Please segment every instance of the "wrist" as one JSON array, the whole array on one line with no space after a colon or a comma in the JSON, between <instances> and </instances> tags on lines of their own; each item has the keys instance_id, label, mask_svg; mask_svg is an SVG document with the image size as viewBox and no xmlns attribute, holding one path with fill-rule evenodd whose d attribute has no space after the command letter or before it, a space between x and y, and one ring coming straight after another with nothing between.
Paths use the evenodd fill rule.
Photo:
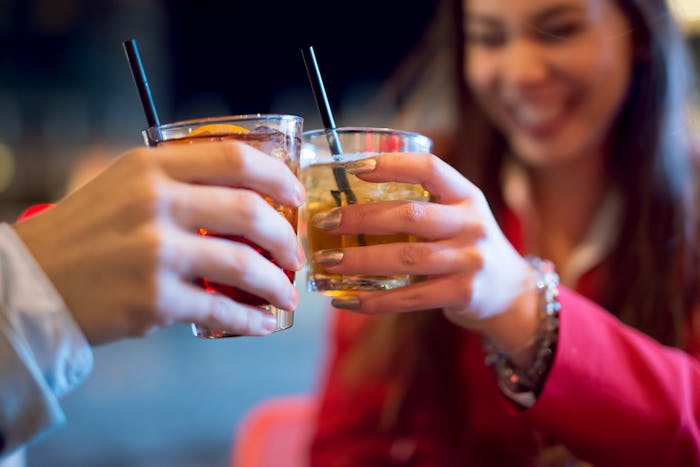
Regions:
<instances>
[{"instance_id":1,"label":"wrist","mask_svg":"<svg viewBox=\"0 0 700 467\"><path fill-rule=\"evenodd\" d=\"M478 331L483 335L484 340L500 350L509 358L518 363L522 363L529 358L537 336L541 320L540 311L540 292L537 286L537 273L530 265L529 274L523 292L516 298L508 309L497 315L484 320L480 323Z\"/></svg>"},{"instance_id":2,"label":"wrist","mask_svg":"<svg viewBox=\"0 0 700 467\"><path fill-rule=\"evenodd\" d=\"M504 394L514 401L525 407L531 406L542 389L554 357L558 336L560 306L558 299L558 291L559 279L552 263L538 258L531 257L527 259L537 273L537 289L539 297L539 321L535 334L519 348L504 348L485 338L486 363L492 367L498 379L498 384Z\"/></svg>"}]
</instances>

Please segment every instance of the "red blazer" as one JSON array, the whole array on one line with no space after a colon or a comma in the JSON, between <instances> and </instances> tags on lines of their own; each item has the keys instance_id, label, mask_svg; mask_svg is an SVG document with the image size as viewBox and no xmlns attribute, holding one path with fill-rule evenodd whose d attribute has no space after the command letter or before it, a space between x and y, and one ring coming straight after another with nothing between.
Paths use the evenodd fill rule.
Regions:
<instances>
[{"instance_id":1,"label":"red blazer","mask_svg":"<svg viewBox=\"0 0 700 467\"><path fill-rule=\"evenodd\" d=\"M469 331L451 329L457 335L459 351L451 376L459 392L457 397L446 398L436 393L430 377L418 377L411 385L400 415L400 428L382 429L381 407L391 395L391 378L374 377L363 379L357 386L349 386L339 375L341 361L353 347L358 336L373 318L337 310L333 327L333 352L327 369L311 452L312 466L373 466L396 465L427 466L512 466L535 465L536 461L570 455L598 466L700 466L700 365L693 355L662 345L625 324L584 296L594 296L604 272L598 268L583 276L575 292L562 286L559 341L551 370L543 390L533 407L520 411L499 392L492 370L486 366L480 338ZM565 465L545 462L536 465Z\"/></svg>"}]
</instances>

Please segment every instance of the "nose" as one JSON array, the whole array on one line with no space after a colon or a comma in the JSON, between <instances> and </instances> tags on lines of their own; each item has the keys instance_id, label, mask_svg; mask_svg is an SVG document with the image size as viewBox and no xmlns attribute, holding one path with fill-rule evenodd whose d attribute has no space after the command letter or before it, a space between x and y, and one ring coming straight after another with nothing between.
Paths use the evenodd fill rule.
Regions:
<instances>
[{"instance_id":1,"label":"nose","mask_svg":"<svg viewBox=\"0 0 700 467\"><path fill-rule=\"evenodd\" d=\"M526 39L514 39L506 46L502 56L501 69L501 74L504 84L516 87L530 87L541 83L548 77L549 71L548 63L545 51L537 44Z\"/></svg>"}]
</instances>

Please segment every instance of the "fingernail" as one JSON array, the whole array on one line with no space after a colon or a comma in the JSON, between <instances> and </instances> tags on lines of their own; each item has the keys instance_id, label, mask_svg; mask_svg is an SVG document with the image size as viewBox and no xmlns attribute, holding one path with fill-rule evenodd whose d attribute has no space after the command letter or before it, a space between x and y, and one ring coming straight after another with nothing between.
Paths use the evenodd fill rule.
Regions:
<instances>
[{"instance_id":1,"label":"fingernail","mask_svg":"<svg viewBox=\"0 0 700 467\"><path fill-rule=\"evenodd\" d=\"M321 265L325 267L332 266L336 265L342 262L344 255L343 250L339 249L333 249L329 250L322 250L314 253L314 260Z\"/></svg>"},{"instance_id":2,"label":"fingernail","mask_svg":"<svg viewBox=\"0 0 700 467\"><path fill-rule=\"evenodd\" d=\"M306 261L305 253L303 248L301 244L297 243L297 266L298 266L297 270L302 268L304 265Z\"/></svg>"},{"instance_id":3,"label":"fingernail","mask_svg":"<svg viewBox=\"0 0 700 467\"><path fill-rule=\"evenodd\" d=\"M339 297L333 298L331 302L332 306L342 309L351 310L355 310L359 309L361 304L359 296L353 295L355 296L349 296Z\"/></svg>"},{"instance_id":4,"label":"fingernail","mask_svg":"<svg viewBox=\"0 0 700 467\"><path fill-rule=\"evenodd\" d=\"M294 193L297 203L297 205L300 205L304 203L305 197L305 189L303 185L299 182L297 182L295 186L295 193Z\"/></svg>"},{"instance_id":5,"label":"fingernail","mask_svg":"<svg viewBox=\"0 0 700 467\"><path fill-rule=\"evenodd\" d=\"M311 219L311 223L316 227L325 230L331 230L337 228L341 222L342 212L339 208L335 208L331 210L326 212L315 214Z\"/></svg>"},{"instance_id":6,"label":"fingernail","mask_svg":"<svg viewBox=\"0 0 700 467\"><path fill-rule=\"evenodd\" d=\"M295 310L298 305L299 301L299 294L296 288L297 287L292 286L291 288L290 297L290 307L287 309L291 311Z\"/></svg>"},{"instance_id":7,"label":"fingernail","mask_svg":"<svg viewBox=\"0 0 700 467\"><path fill-rule=\"evenodd\" d=\"M357 175L369 173L373 171L376 167L376 160L370 158L351 162L345 165L346 172Z\"/></svg>"},{"instance_id":8,"label":"fingernail","mask_svg":"<svg viewBox=\"0 0 700 467\"><path fill-rule=\"evenodd\" d=\"M268 332L272 332L276 329L277 325L277 320L275 316L271 314L266 314L263 318L261 323L262 329L263 331Z\"/></svg>"}]
</instances>

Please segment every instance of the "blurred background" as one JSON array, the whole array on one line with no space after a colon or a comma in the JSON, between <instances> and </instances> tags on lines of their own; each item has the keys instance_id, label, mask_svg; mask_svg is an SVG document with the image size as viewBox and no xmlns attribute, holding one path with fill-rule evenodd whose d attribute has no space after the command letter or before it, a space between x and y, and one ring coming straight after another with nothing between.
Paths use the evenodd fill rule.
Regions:
<instances>
[{"instance_id":1,"label":"blurred background","mask_svg":"<svg viewBox=\"0 0 700 467\"><path fill-rule=\"evenodd\" d=\"M12 220L31 203L56 200L124 149L143 144L140 132L147 125L122 47L122 41L136 38L161 122L215 115L276 112L303 115L307 130L321 126L300 53L302 47L313 45L338 124L387 124L386 116L362 110L404 55L419 38L434 9L435 0L413 2L359 0L330 9L328 2L251 1L63 0L0 0L0 219ZM69 424L32 444L26 453L28 466L225 466L229 463L233 434L243 414L258 402L277 395L299 394L314 390L324 353L325 299L304 294L292 329L270 337L203 341L192 336L188 326L175 326L146 339L121 342L95 348L95 370L86 383L62 400Z\"/></svg>"},{"instance_id":2,"label":"blurred background","mask_svg":"<svg viewBox=\"0 0 700 467\"><path fill-rule=\"evenodd\" d=\"M398 0L381 1L357 0L335 15L324 1L308 0L298 2L271 0L264 2L159 0L0 0L0 153L2 213L10 216L28 201L52 199L63 194L75 164L87 155L107 154L142 143L140 132L147 124L122 49L122 41L133 37L137 40L161 122L216 115L273 112L300 114L306 118L305 129L320 126L299 49L313 44L338 123L363 121L362 102L372 95L420 35L433 10L435 0L423 0L407 8Z\"/></svg>"},{"instance_id":3,"label":"blurred background","mask_svg":"<svg viewBox=\"0 0 700 467\"><path fill-rule=\"evenodd\" d=\"M161 122L214 115L275 112L303 115L306 129L321 127L299 50L313 44L338 125L387 125L392 115L392 106L368 106L406 53L416 45L438 1L360 0L331 6L319 0L287 1L41 0L0 0L0 219L10 221L31 203L56 200L100 165L126 148L143 144L139 132L147 125L120 43L133 37L137 40ZM230 460L231 438L242 416L256 403L277 395L300 394L314 390L325 349L325 299L304 294L292 329L270 337L203 341L192 337L188 326L175 326L146 339L120 342L95 349L95 370L87 382L63 401L69 424L32 445L27 454L28 466L226 466ZM673 2L696 52L700 51L700 1L678 0Z\"/></svg>"}]
</instances>

